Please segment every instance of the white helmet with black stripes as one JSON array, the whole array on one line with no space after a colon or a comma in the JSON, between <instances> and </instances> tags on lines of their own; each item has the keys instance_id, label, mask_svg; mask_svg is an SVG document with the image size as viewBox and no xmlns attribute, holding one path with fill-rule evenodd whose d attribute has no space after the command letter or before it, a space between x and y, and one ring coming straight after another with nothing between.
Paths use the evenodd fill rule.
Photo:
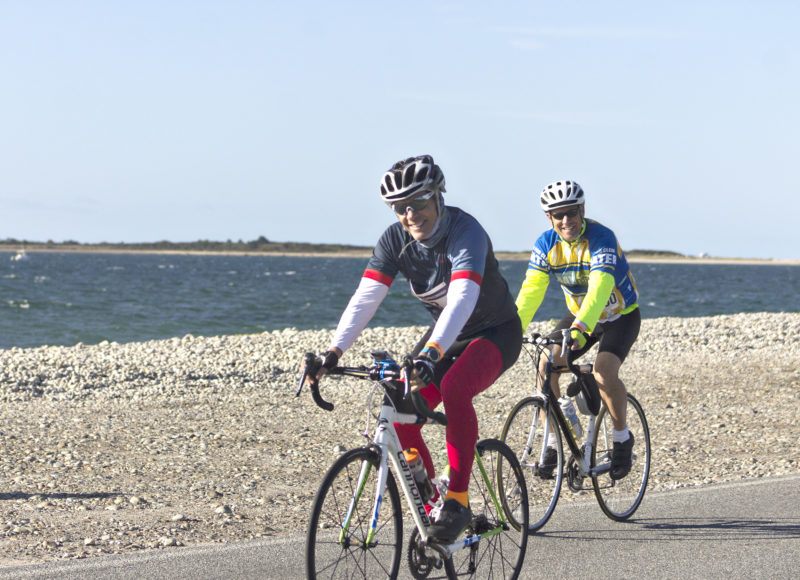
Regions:
<instances>
[{"instance_id":1,"label":"white helmet with black stripes","mask_svg":"<svg viewBox=\"0 0 800 580\"><path fill-rule=\"evenodd\" d=\"M576 205L583 205L585 201L584 193L580 185L574 181L558 181L549 184L543 189L540 195L540 204L543 211L550 212L559 208Z\"/></svg>"},{"instance_id":2,"label":"white helmet with black stripes","mask_svg":"<svg viewBox=\"0 0 800 580\"><path fill-rule=\"evenodd\" d=\"M429 154L405 159L394 164L383 176L381 180L380 190L382 199L389 205L401 201L409 200L422 193L432 191L437 193L445 192L445 179L440 167L434 163L433 157Z\"/></svg>"}]
</instances>

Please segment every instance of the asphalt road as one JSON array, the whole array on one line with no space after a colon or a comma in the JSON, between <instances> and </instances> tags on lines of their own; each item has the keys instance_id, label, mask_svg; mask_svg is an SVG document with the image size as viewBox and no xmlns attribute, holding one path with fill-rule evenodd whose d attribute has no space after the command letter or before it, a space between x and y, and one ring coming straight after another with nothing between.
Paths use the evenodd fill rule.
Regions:
<instances>
[{"instance_id":1,"label":"asphalt road","mask_svg":"<svg viewBox=\"0 0 800 580\"><path fill-rule=\"evenodd\" d=\"M682 578L797 578L797 566L800 561L800 479L798 475L648 494L632 521L620 524L607 519L593 500L572 504L560 503L547 526L530 539L523 577L592 578ZM304 538L282 538L185 548L0 569L0 578L40 579L45 578L74 579L97 578L127 579L166 578L175 580L277 578L284 580L303 577ZM401 577L410 577L402 560Z\"/></svg>"}]
</instances>

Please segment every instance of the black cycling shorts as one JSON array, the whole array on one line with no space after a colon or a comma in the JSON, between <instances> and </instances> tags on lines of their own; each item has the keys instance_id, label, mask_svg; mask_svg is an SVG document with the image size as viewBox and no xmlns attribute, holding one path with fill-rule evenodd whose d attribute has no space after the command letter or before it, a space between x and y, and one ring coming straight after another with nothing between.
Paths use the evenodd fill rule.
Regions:
<instances>
[{"instance_id":1,"label":"black cycling shorts","mask_svg":"<svg viewBox=\"0 0 800 580\"><path fill-rule=\"evenodd\" d=\"M522 341L521 321L518 316L514 316L510 319L496 326L485 329L458 340L447 350L441 362L436 365L434 382L438 385L441 378L449 369L458 357L473 340L485 339L495 344L500 351L503 363L502 373L515 363L521 351ZM433 324L419 341L412 351L412 356L416 356L423 348L431 334L433 329Z\"/></svg>"},{"instance_id":2,"label":"black cycling shorts","mask_svg":"<svg viewBox=\"0 0 800 580\"><path fill-rule=\"evenodd\" d=\"M611 322L598 323L593 333L589 338L586 345L576 353L574 359L584 354L595 344L599 342L598 352L609 352L615 355L623 362L626 358L639 333L641 324L641 314L638 307L630 313L623 315ZM574 315L569 313L556 324L555 330L569 328L575 319Z\"/></svg>"}]
</instances>

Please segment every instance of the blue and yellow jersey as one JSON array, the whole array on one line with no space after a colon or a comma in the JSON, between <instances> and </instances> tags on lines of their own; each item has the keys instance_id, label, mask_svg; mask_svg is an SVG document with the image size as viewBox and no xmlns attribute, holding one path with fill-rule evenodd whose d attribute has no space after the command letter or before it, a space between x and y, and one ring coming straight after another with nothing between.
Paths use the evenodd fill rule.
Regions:
<instances>
[{"instance_id":1,"label":"blue and yellow jersey","mask_svg":"<svg viewBox=\"0 0 800 580\"><path fill-rule=\"evenodd\" d=\"M638 290L626 259L612 230L592 220L585 219L583 231L578 239L572 243L566 242L552 229L545 232L537 240L532 251L525 280L516 301L523 329L527 328L544 297L550 274L561 284L569 311L575 316L578 323L591 332L598 322L610 321L638 307Z\"/></svg>"}]
</instances>

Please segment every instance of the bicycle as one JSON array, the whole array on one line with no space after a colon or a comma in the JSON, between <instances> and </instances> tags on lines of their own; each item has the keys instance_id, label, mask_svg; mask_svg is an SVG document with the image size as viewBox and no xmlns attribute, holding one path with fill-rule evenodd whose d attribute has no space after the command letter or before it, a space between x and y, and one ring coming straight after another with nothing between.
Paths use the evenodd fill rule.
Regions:
<instances>
[{"instance_id":1,"label":"bicycle","mask_svg":"<svg viewBox=\"0 0 800 580\"><path fill-rule=\"evenodd\" d=\"M540 393L523 398L512 409L502 429L501 440L517 452L528 482L529 532L535 532L547 523L557 505L564 476L572 492L590 489L584 485L585 478L590 478L595 497L606 516L616 521L623 521L631 517L642 502L649 476L651 453L649 430L643 408L633 395L627 394L627 425L635 438L631 470L625 478L615 480L610 477L613 426L610 415L599 394L599 388L592 374L592 364L575 365L569 345L569 330L555 332L546 338L537 334L523 338L523 343L533 345L533 351L525 349L531 356L538 374L540 358L547 351L544 377L540 376L542 388ZM570 422L565 416L550 383L552 372L571 371L573 380L567 388L566 396L574 398L579 411L589 418L584 439L577 438ZM560 344L566 355L567 367L555 366L552 346ZM544 466L549 434L551 438L548 445L555 446L557 458L555 468ZM571 456L564 468L564 454L561 432L566 440Z\"/></svg>"},{"instance_id":2,"label":"bicycle","mask_svg":"<svg viewBox=\"0 0 800 580\"><path fill-rule=\"evenodd\" d=\"M512 451L497 438L478 441L468 490L473 519L454 544L442 544L429 537L428 530L433 522L426 510L420 490L407 462L393 423L448 423L444 414L432 411L418 392L410 392L408 377L412 367L410 357L398 365L388 351L370 351L374 362L369 366L335 367L328 373L373 381L376 385L367 394L367 424L363 436L370 440L370 417L377 419L372 442L343 453L328 470L313 501L306 539L306 565L308 578L397 578L403 549L403 519L398 484L403 493L415 528L409 538L407 560L414 578L427 578L443 568L448 578L474 575L480 570L490 577L518 578L525 555L528 536L527 490L520 464ZM307 376L315 377L321 360L308 352L297 392L298 397ZM320 396L318 380L309 384L315 404L330 412L335 407ZM446 490L447 478L436 478L439 494L434 510L441 507ZM373 394L382 390L383 396L377 416L372 405Z\"/></svg>"}]
</instances>

